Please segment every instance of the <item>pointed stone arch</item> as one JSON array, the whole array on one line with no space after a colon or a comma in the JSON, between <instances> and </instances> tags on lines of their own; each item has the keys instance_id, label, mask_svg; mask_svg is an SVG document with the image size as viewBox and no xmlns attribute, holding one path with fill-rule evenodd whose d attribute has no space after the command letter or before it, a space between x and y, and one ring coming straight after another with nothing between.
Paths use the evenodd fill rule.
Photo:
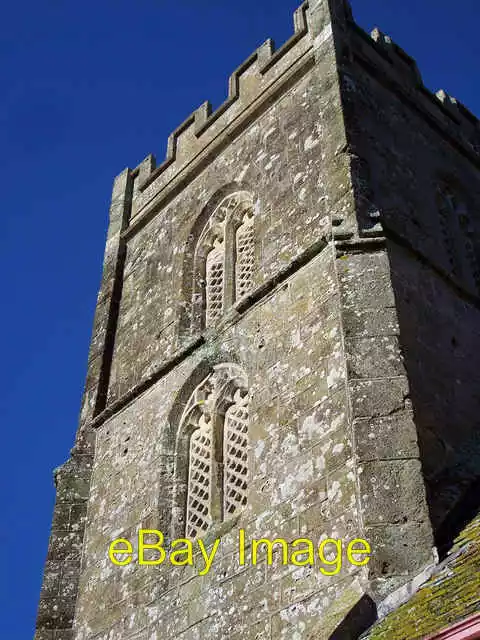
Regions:
<instances>
[{"instance_id":1,"label":"pointed stone arch","mask_svg":"<svg viewBox=\"0 0 480 640\"><path fill-rule=\"evenodd\" d=\"M178 424L175 444L170 534L173 538L185 536L192 539L204 535L212 525L232 516L245 505L248 482L248 380L243 368L233 362L223 362L208 368L201 381L192 389L191 380L185 384L191 391L181 414L177 413ZM238 419L236 423L229 418L235 412Z\"/></svg>"},{"instance_id":2,"label":"pointed stone arch","mask_svg":"<svg viewBox=\"0 0 480 640\"><path fill-rule=\"evenodd\" d=\"M257 209L251 190L236 183L231 183L218 191L209 201L195 221L187 241L183 257L182 294L180 314L180 336L184 338L190 337L215 324L240 296L246 295L253 286L255 243L254 216Z\"/></svg>"}]
</instances>

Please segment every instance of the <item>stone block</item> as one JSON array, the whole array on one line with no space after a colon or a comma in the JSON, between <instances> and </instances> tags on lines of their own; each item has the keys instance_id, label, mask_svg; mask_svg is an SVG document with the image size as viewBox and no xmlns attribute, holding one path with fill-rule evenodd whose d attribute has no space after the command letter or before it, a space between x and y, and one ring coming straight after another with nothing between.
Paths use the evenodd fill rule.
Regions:
<instances>
[{"instance_id":1,"label":"stone block","mask_svg":"<svg viewBox=\"0 0 480 640\"><path fill-rule=\"evenodd\" d=\"M426 566L433 562L433 542L430 523L426 522L414 522L403 524L391 524L371 526L367 526L365 530L366 539L370 542L372 550L372 557L369 567L371 577L410 576L415 576Z\"/></svg>"},{"instance_id":2,"label":"stone block","mask_svg":"<svg viewBox=\"0 0 480 640\"><path fill-rule=\"evenodd\" d=\"M375 417L390 415L398 411L404 411L409 402L409 391L407 379L403 377L391 378L372 380L351 380L350 385L352 396L352 408L354 418Z\"/></svg>"},{"instance_id":3,"label":"stone block","mask_svg":"<svg viewBox=\"0 0 480 640\"><path fill-rule=\"evenodd\" d=\"M356 379L389 378L405 375L405 369L402 356L398 342L398 338L394 336L374 336L376 337L347 339L345 347L347 352L348 369L349 379Z\"/></svg>"},{"instance_id":4,"label":"stone block","mask_svg":"<svg viewBox=\"0 0 480 640\"><path fill-rule=\"evenodd\" d=\"M356 452L360 461L384 459L419 458L419 453L416 428L411 411L400 411L392 415L369 419L358 419L354 421Z\"/></svg>"},{"instance_id":5,"label":"stone block","mask_svg":"<svg viewBox=\"0 0 480 640\"><path fill-rule=\"evenodd\" d=\"M35 632L34 639L35 640L55 640L54 635L54 631L50 629L41 629L37 628Z\"/></svg>"},{"instance_id":6,"label":"stone block","mask_svg":"<svg viewBox=\"0 0 480 640\"><path fill-rule=\"evenodd\" d=\"M420 462L413 459L406 460L363 462L359 476L363 517L366 525L381 524L400 524L410 522L422 522L428 520L424 486Z\"/></svg>"},{"instance_id":7,"label":"stone block","mask_svg":"<svg viewBox=\"0 0 480 640\"><path fill-rule=\"evenodd\" d=\"M391 336L398 335L399 331L397 312L394 307L383 307L372 309L363 309L353 308L345 309L343 313L343 321L345 336L350 338L357 337Z\"/></svg>"},{"instance_id":8,"label":"stone block","mask_svg":"<svg viewBox=\"0 0 480 640\"><path fill-rule=\"evenodd\" d=\"M37 619L37 629L52 630L70 628L72 624L75 610L75 601L71 599L67 599L56 597L52 598L41 598L39 604Z\"/></svg>"}]
</instances>

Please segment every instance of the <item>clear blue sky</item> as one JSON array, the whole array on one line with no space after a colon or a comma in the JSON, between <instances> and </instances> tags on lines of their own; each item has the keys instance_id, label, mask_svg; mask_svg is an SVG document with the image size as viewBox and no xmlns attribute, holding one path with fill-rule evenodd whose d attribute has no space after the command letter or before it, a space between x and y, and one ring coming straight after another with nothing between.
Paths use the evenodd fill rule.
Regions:
<instances>
[{"instance_id":1,"label":"clear blue sky","mask_svg":"<svg viewBox=\"0 0 480 640\"><path fill-rule=\"evenodd\" d=\"M0 470L3 498L0 534L0 601L2 605L0 637L9 640L31 639L54 500L52 469L65 461L73 444L85 372L95 302L100 276L112 178L127 166L134 167L151 151L163 160L167 136L191 111L208 98L216 106L225 99L228 75L268 36L280 44L292 33L292 12L299 2L291 0L139 0L53 1L26 0L2 4L0 58L2 97L0 105L0 135L2 191L0 253L2 281L0 414L3 448ZM418 61L426 85L432 89L444 88L480 116L480 0L353 0L354 15L363 28L380 27Z\"/></svg>"}]
</instances>

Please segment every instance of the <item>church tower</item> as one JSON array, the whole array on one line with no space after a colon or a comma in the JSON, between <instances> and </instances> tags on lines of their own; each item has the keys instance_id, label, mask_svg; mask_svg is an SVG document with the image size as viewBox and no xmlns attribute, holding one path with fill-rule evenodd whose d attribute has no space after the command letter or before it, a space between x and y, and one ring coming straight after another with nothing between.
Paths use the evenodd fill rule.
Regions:
<instances>
[{"instance_id":1,"label":"church tower","mask_svg":"<svg viewBox=\"0 0 480 640\"><path fill-rule=\"evenodd\" d=\"M434 95L425 88L414 60L377 29L369 36L354 23L347 0L307 0L294 13L294 35L277 51L268 39L230 76L228 98L215 112L205 102L170 135L166 159L158 167L152 156L115 178L101 287L98 297L79 427L71 457L56 473L57 498L37 622L36 640L354 639L367 629L404 587L430 568L448 547L471 502L471 488L478 480L480 395L474 390L480 341L479 165L480 129L477 119L460 103L443 92ZM162 531L166 550L180 537L193 541L194 564L141 565L138 561L139 530ZM297 539L343 541L341 563L334 545L312 564L284 562L282 544L275 545L270 563L265 548L252 563L252 540L280 538L290 544ZM117 565L109 557L109 544L119 538L132 542L131 562ZM346 545L356 539L369 542L370 562L348 562ZM205 573L199 540L210 553L220 539L210 570ZM246 561L239 562L240 532L245 536ZM159 542L152 532L143 542Z\"/></svg>"}]
</instances>

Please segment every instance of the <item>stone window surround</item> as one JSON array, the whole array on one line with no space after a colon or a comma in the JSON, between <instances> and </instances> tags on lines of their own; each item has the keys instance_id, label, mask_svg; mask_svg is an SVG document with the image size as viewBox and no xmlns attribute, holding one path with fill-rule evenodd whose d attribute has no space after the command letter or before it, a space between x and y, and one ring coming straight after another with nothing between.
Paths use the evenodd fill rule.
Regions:
<instances>
[{"instance_id":1,"label":"stone window surround","mask_svg":"<svg viewBox=\"0 0 480 640\"><path fill-rule=\"evenodd\" d=\"M191 394L180 420L176 438L173 501L170 530L172 539L183 537L192 537L189 522L189 501L192 492L189 487L190 475L190 460L192 435L200 429L200 423L210 423L212 452L209 473L210 483L208 501L208 521L201 523L198 534L203 535L212 527L237 515L237 511L226 514L225 503L227 474L224 468L224 458L226 446L224 439L224 431L225 417L231 408L237 405L245 405L248 401L248 385L246 376L242 368L231 362L215 365Z\"/></svg>"},{"instance_id":2,"label":"stone window surround","mask_svg":"<svg viewBox=\"0 0 480 640\"><path fill-rule=\"evenodd\" d=\"M439 179L436 191L436 204L443 243L446 251L451 275L470 283L476 290L480 292L480 263L477 253L477 233L470 212L471 208L463 196L465 192L451 177Z\"/></svg>"},{"instance_id":3,"label":"stone window surround","mask_svg":"<svg viewBox=\"0 0 480 640\"><path fill-rule=\"evenodd\" d=\"M192 313L191 333L204 330L207 326L217 319L218 312L207 317L207 295L208 277L207 264L210 253L222 250L224 258L223 271L223 296L221 310L222 315L237 301L239 292L246 295L253 284L251 278L253 270L252 264L249 282L240 287L237 282L241 272L237 264L238 232L254 223L254 210L252 194L243 190L228 194L217 206L207 221L196 244L193 262Z\"/></svg>"}]
</instances>

